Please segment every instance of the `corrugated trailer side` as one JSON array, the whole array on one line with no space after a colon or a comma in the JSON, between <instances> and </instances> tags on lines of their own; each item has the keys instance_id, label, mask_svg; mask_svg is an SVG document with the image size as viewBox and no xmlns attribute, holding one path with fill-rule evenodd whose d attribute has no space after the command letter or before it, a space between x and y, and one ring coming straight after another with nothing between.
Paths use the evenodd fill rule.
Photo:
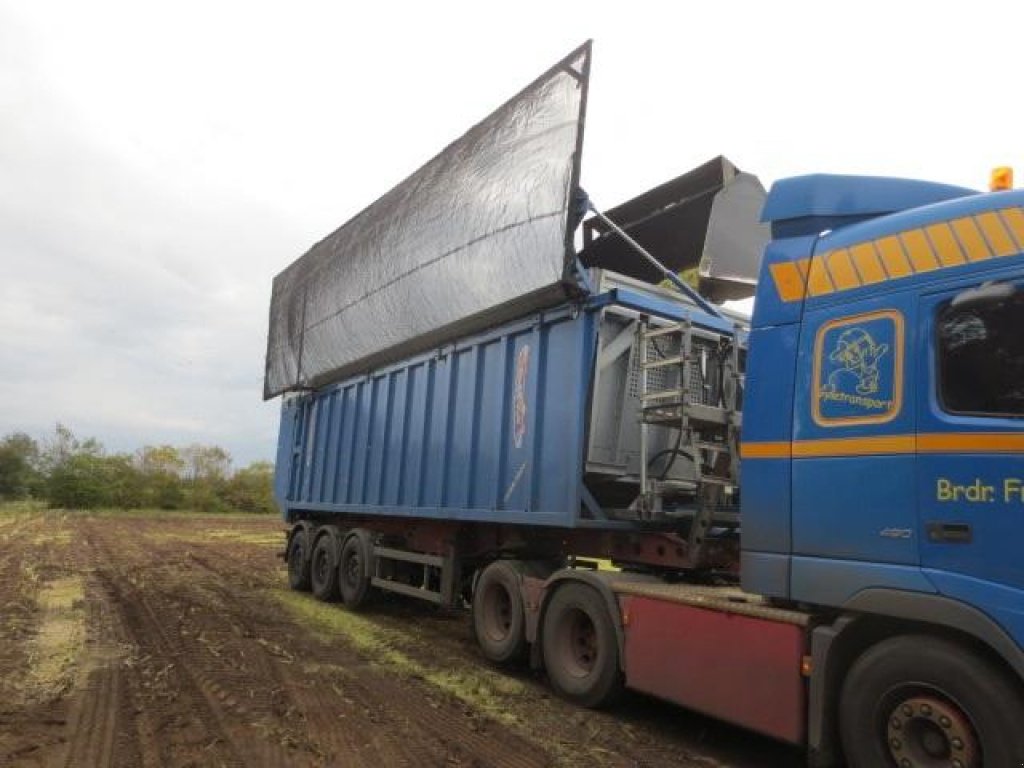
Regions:
<instances>
[{"instance_id":1,"label":"corrugated trailer side","mask_svg":"<svg viewBox=\"0 0 1024 768\"><path fill-rule=\"evenodd\" d=\"M589 389L596 344L596 312L567 305L522 319L363 376L346 380L284 401L278 452L279 464L278 501L289 521L306 512L430 518L552 526L572 528L580 521L580 495Z\"/></svg>"}]
</instances>

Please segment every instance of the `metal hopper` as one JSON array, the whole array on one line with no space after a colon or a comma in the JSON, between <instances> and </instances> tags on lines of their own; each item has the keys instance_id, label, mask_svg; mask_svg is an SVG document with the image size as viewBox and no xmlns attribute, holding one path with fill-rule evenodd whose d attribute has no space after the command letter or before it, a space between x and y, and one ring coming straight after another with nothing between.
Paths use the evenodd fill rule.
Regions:
<instances>
[{"instance_id":1,"label":"metal hopper","mask_svg":"<svg viewBox=\"0 0 1024 768\"><path fill-rule=\"evenodd\" d=\"M701 294L714 301L747 297L753 294L763 249L769 238L769 228L759 220L766 193L757 177L740 171L725 157L720 156L705 164L612 209L605 211L606 215L670 270L679 273L696 268L699 274ZM579 257L585 266L605 268L652 283L661 281L660 273L599 219L593 218L584 222L584 247Z\"/></svg>"}]
</instances>

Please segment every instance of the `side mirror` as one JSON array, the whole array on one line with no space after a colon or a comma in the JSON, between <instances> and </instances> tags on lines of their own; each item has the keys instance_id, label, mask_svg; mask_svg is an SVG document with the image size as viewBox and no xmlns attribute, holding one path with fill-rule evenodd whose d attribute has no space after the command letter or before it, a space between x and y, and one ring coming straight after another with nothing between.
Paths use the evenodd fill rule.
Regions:
<instances>
[{"instance_id":1,"label":"side mirror","mask_svg":"<svg viewBox=\"0 0 1024 768\"><path fill-rule=\"evenodd\" d=\"M951 308L962 309L987 304L992 304L1007 300L1017 293L1018 287L1011 283L988 281L979 286L969 288L956 295L951 302Z\"/></svg>"}]
</instances>

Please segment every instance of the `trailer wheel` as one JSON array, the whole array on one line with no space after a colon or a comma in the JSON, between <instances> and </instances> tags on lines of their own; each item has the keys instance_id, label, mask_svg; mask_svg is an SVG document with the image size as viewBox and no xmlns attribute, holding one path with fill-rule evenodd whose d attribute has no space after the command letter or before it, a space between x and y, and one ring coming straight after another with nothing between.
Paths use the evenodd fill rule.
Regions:
<instances>
[{"instance_id":1,"label":"trailer wheel","mask_svg":"<svg viewBox=\"0 0 1024 768\"><path fill-rule=\"evenodd\" d=\"M610 704L621 692L623 681L618 659L618 646L615 629L603 598L591 587L578 583L570 583L559 588L553 596L544 616L542 639L543 658L550 683L560 695L577 704L588 707L600 707Z\"/></svg>"},{"instance_id":2,"label":"trailer wheel","mask_svg":"<svg viewBox=\"0 0 1024 768\"><path fill-rule=\"evenodd\" d=\"M348 535L342 550L338 572L339 587L342 600L349 609L358 610L368 603L372 595L371 582L370 577L366 575L366 567L370 554L367 550L366 538L357 534Z\"/></svg>"},{"instance_id":3,"label":"trailer wheel","mask_svg":"<svg viewBox=\"0 0 1024 768\"><path fill-rule=\"evenodd\" d=\"M488 565L480 575L473 594L472 609L474 635L485 657L492 662L503 664L521 660L525 654L526 644L525 617L518 572L507 562L499 560Z\"/></svg>"},{"instance_id":4,"label":"trailer wheel","mask_svg":"<svg viewBox=\"0 0 1024 768\"><path fill-rule=\"evenodd\" d=\"M311 562L311 585L314 596L323 601L336 601L339 596L336 544L337 538L328 532L318 537L314 547Z\"/></svg>"},{"instance_id":5,"label":"trailer wheel","mask_svg":"<svg viewBox=\"0 0 1024 768\"><path fill-rule=\"evenodd\" d=\"M308 547L308 536L305 528L299 526L292 534L288 542L287 551L287 562L289 586L292 590L301 591L309 591L311 587L311 568Z\"/></svg>"},{"instance_id":6,"label":"trailer wheel","mask_svg":"<svg viewBox=\"0 0 1024 768\"><path fill-rule=\"evenodd\" d=\"M968 648L949 641L925 636L902 636L883 641L866 651L853 665L843 685L840 701L839 722L844 753L850 768L959 766L966 767L1024 765L1024 700L1007 675Z\"/></svg>"}]
</instances>

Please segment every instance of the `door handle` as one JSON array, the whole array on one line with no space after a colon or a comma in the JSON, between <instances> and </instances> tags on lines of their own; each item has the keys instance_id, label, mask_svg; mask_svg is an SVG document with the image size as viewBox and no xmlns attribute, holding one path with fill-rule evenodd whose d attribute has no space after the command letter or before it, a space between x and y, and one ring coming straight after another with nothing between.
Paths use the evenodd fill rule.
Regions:
<instances>
[{"instance_id":1,"label":"door handle","mask_svg":"<svg viewBox=\"0 0 1024 768\"><path fill-rule=\"evenodd\" d=\"M927 523L926 528L929 541L940 543L970 543L972 540L972 530L970 525L965 523L944 523L932 521Z\"/></svg>"}]
</instances>

